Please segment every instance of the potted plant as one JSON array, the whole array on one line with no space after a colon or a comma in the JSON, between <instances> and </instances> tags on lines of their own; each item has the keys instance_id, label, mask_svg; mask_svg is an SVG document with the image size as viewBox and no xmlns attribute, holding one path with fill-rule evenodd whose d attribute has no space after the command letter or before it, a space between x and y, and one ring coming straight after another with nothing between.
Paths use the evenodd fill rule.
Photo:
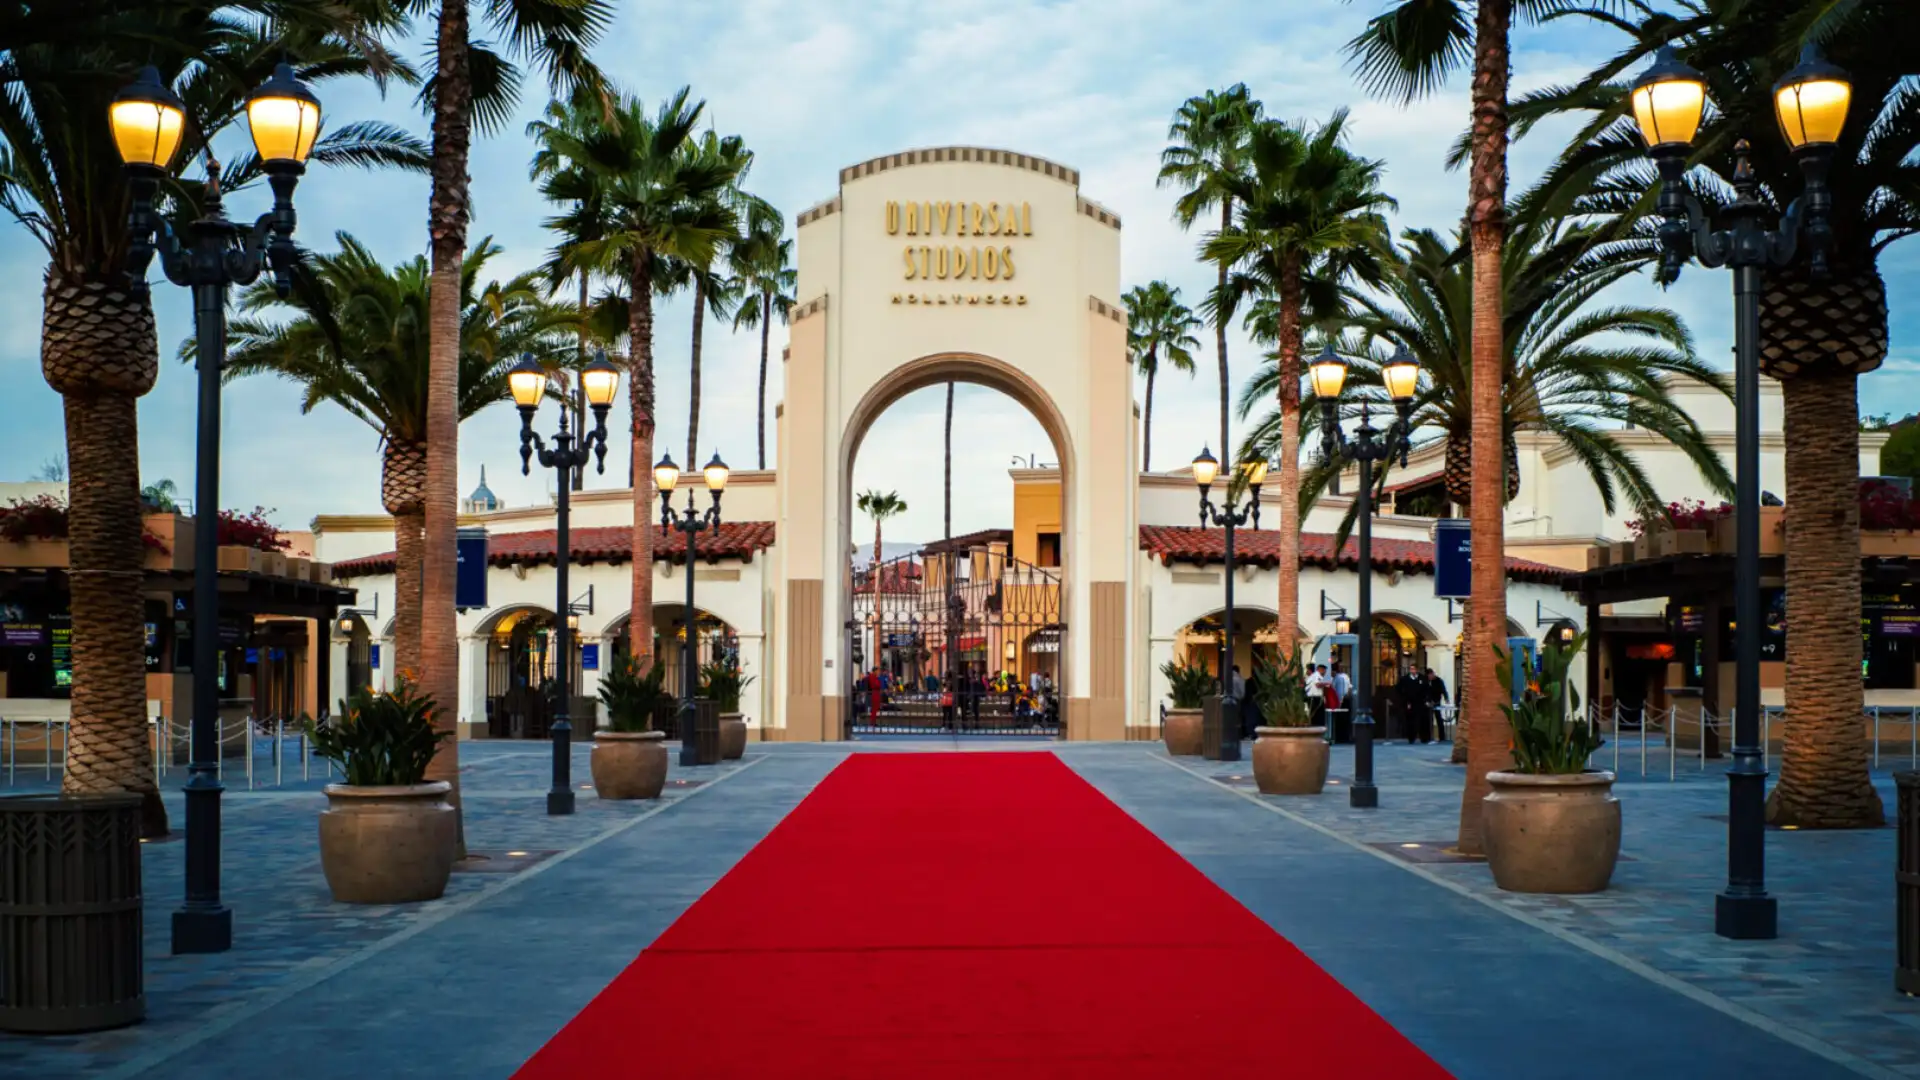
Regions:
<instances>
[{"instance_id":1,"label":"potted plant","mask_svg":"<svg viewBox=\"0 0 1920 1080\"><path fill-rule=\"evenodd\" d=\"M1305 667L1299 653L1255 666L1253 686L1264 726L1258 727L1252 753L1253 771L1259 792L1271 795L1304 795L1321 793L1328 773L1330 750L1324 726L1310 726L1310 713L1305 693Z\"/></svg>"},{"instance_id":2,"label":"potted plant","mask_svg":"<svg viewBox=\"0 0 1920 1080\"><path fill-rule=\"evenodd\" d=\"M323 871L335 899L345 903L382 904L428 901L443 895L456 855L456 812L446 799L451 786L445 781L423 782L438 744L452 733L435 729L432 719L434 700L418 693L409 678L402 676L392 692L360 691L342 705L341 714L322 723L303 721L316 754L340 766L345 781L324 788L330 806L320 815L319 834Z\"/></svg>"},{"instance_id":3,"label":"potted plant","mask_svg":"<svg viewBox=\"0 0 1920 1080\"><path fill-rule=\"evenodd\" d=\"M1160 670L1169 682L1169 709L1164 717L1163 738L1168 754L1178 756L1194 756L1202 753L1202 709L1205 697L1214 691L1215 679L1205 668L1168 660Z\"/></svg>"},{"instance_id":4,"label":"potted plant","mask_svg":"<svg viewBox=\"0 0 1920 1080\"><path fill-rule=\"evenodd\" d=\"M1571 690L1567 673L1586 640L1584 633L1565 645L1550 644L1539 654L1537 671L1529 672L1519 701L1501 706L1511 722L1513 769L1488 773L1491 790L1484 803L1483 834L1488 861L1497 886L1508 891L1531 893L1591 893L1606 888L1617 861L1621 838L1621 808L1612 791L1614 773L1588 768L1588 760L1605 742L1588 721L1578 717L1579 695ZM1495 645L1501 686L1512 686L1514 658ZM1530 657L1522 654L1518 662L1530 668Z\"/></svg>"},{"instance_id":5,"label":"potted plant","mask_svg":"<svg viewBox=\"0 0 1920 1080\"><path fill-rule=\"evenodd\" d=\"M746 743L747 725L739 710L743 691L755 678L743 672L737 656L730 655L703 666L699 672L701 695L715 702L719 715L719 739L722 760L743 758Z\"/></svg>"},{"instance_id":6,"label":"potted plant","mask_svg":"<svg viewBox=\"0 0 1920 1080\"><path fill-rule=\"evenodd\" d=\"M669 765L664 733L652 729L653 717L658 703L668 696L662 687L664 669L655 664L643 675L633 657L621 655L599 681L599 699L608 713L608 726L596 732L590 760L591 775L599 798L611 800L658 799L664 787Z\"/></svg>"}]
</instances>

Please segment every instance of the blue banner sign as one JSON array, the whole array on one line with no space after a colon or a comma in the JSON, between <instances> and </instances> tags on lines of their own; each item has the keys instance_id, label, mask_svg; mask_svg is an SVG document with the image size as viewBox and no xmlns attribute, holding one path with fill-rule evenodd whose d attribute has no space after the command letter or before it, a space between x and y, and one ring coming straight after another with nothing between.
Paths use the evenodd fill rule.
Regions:
<instances>
[{"instance_id":1,"label":"blue banner sign","mask_svg":"<svg viewBox=\"0 0 1920 1080\"><path fill-rule=\"evenodd\" d=\"M370 668L377 670L381 667L381 647L378 643L369 645Z\"/></svg>"},{"instance_id":2,"label":"blue banner sign","mask_svg":"<svg viewBox=\"0 0 1920 1080\"><path fill-rule=\"evenodd\" d=\"M1466 599L1471 593L1471 523L1464 519L1438 519L1433 527L1435 567L1434 582L1434 595L1438 598Z\"/></svg>"},{"instance_id":3,"label":"blue banner sign","mask_svg":"<svg viewBox=\"0 0 1920 1080\"><path fill-rule=\"evenodd\" d=\"M485 528L462 528L457 531L456 550L456 607L460 609L485 609L487 604L488 537Z\"/></svg>"},{"instance_id":4,"label":"blue banner sign","mask_svg":"<svg viewBox=\"0 0 1920 1080\"><path fill-rule=\"evenodd\" d=\"M600 647L598 643L582 644L580 650L582 669L588 671L597 671L599 667L599 653Z\"/></svg>"}]
</instances>

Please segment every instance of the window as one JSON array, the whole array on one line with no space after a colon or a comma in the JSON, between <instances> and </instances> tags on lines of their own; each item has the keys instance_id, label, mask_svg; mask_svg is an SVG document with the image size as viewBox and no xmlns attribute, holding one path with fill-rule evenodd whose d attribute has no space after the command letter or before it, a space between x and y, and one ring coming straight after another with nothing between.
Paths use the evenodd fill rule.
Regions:
<instances>
[{"instance_id":1,"label":"window","mask_svg":"<svg viewBox=\"0 0 1920 1080\"><path fill-rule=\"evenodd\" d=\"M1037 538L1036 565L1043 567L1057 567L1061 566L1060 532L1040 532Z\"/></svg>"}]
</instances>

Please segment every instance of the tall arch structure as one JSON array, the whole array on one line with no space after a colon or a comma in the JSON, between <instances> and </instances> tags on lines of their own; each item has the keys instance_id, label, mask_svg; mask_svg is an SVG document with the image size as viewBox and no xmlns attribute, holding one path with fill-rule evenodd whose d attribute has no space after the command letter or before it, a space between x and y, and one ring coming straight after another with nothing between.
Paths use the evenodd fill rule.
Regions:
<instances>
[{"instance_id":1,"label":"tall arch structure","mask_svg":"<svg viewBox=\"0 0 1920 1080\"><path fill-rule=\"evenodd\" d=\"M952 380L993 386L1027 407L1051 436L1063 470L1063 684L1068 738L1123 739L1133 685L1133 582L1137 533L1137 434L1120 291L1120 220L1080 194L1078 171L1031 155L968 146L895 153L840 170L838 193L798 217L796 298L784 366L784 398L778 414L779 568L775 621L785 639L774 672L788 740L842 738L849 670L851 468L862 438L885 407L915 389Z\"/></svg>"}]
</instances>

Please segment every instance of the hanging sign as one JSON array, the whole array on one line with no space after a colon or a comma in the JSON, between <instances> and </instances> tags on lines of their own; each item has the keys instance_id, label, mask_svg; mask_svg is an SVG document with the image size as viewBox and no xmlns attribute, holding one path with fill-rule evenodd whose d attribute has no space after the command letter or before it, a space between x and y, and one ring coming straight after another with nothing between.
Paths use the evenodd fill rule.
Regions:
<instances>
[{"instance_id":1,"label":"hanging sign","mask_svg":"<svg viewBox=\"0 0 1920 1080\"><path fill-rule=\"evenodd\" d=\"M1436 598L1464 599L1471 595L1471 523L1463 519L1440 519L1434 522L1433 531L1435 567L1434 582L1434 594Z\"/></svg>"},{"instance_id":2,"label":"hanging sign","mask_svg":"<svg viewBox=\"0 0 1920 1080\"><path fill-rule=\"evenodd\" d=\"M487 605L488 537L484 528L469 527L458 529L456 537L456 609L484 609Z\"/></svg>"},{"instance_id":3,"label":"hanging sign","mask_svg":"<svg viewBox=\"0 0 1920 1080\"><path fill-rule=\"evenodd\" d=\"M599 670L599 653L600 647L598 643L582 644L580 650L582 670L595 671Z\"/></svg>"},{"instance_id":4,"label":"hanging sign","mask_svg":"<svg viewBox=\"0 0 1920 1080\"><path fill-rule=\"evenodd\" d=\"M371 644L369 648L370 666L371 669L378 670L381 665L381 646L378 644Z\"/></svg>"}]
</instances>

